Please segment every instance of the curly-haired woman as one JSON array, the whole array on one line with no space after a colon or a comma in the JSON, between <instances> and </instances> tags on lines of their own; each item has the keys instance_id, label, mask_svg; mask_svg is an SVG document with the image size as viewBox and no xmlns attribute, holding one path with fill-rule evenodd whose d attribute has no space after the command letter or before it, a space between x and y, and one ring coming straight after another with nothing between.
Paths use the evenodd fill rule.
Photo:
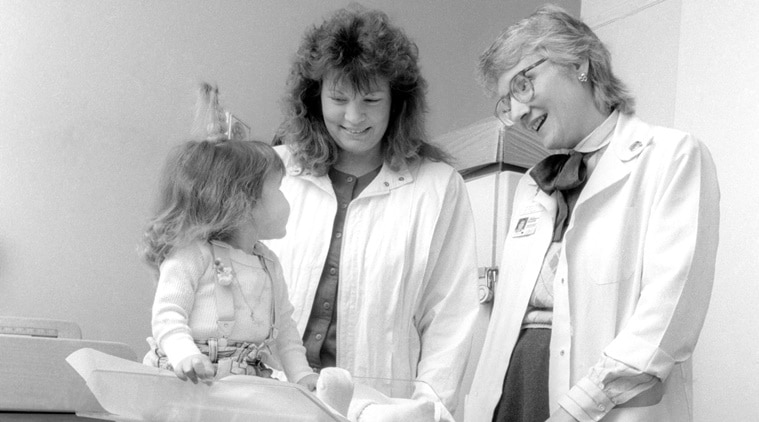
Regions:
<instances>
[{"instance_id":1,"label":"curly-haired woman","mask_svg":"<svg viewBox=\"0 0 759 422\"><path fill-rule=\"evenodd\" d=\"M344 367L356 377L374 377L373 387L391 396L431 398L452 413L469 355L470 333L477 310L474 223L463 179L447 162L448 154L428 142L424 127L426 83L419 71L416 45L381 12L351 5L306 32L291 69L286 100L286 117L277 134L276 143L288 170L282 188L293 207L285 238L269 243L281 258L309 362L316 369L332 366ZM393 379L421 381L414 383L389 382ZM432 387L434 395L421 385Z\"/></svg>"}]
</instances>

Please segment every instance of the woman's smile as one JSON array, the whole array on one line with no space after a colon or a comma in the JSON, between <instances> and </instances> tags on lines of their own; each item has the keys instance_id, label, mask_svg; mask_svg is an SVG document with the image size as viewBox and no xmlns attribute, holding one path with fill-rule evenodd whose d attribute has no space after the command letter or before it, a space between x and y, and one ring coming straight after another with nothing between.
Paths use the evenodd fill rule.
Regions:
<instances>
[{"instance_id":1,"label":"woman's smile","mask_svg":"<svg viewBox=\"0 0 759 422\"><path fill-rule=\"evenodd\" d=\"M371 128L367 127L363 129L355 129L343 126L342 125L342 129L352 135L358 136L366 134Z\"/></svg>"},{"instance_id":2,"label":"woman's smile","mask_svg":"<svg viewBox=\"0 0 759 422\"><path fill-rule=\"evenodd\" d=\"M536 132L538 132L543 125L547 118L547 114L544 114L535 119L530 123L529 127Z\"/></svg>"}]
</instances>

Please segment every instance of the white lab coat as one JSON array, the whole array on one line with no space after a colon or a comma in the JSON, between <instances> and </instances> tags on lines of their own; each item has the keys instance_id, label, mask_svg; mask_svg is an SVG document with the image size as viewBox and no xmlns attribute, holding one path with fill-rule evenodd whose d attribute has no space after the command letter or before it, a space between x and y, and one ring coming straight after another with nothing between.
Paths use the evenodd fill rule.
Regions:
<instances>
[{"instance_id":1,"label":"white lab coat","mask_svg":"<svg viewBox=\"0 0 759 422\"><path fill-rule=\"evenodd\" d=\"M685 422L692 419L691 356L707 311L713 279L718 238L719 194L714 164L706 147L687 133L649 125L632 116L620 114L613 137L578 199L566 232L554 286L554 315L551 339L549 382L550 409L553 414L563 396L587 375L590 368L602 358L602 354L661 379L661 383L608 413L603 421ZM517 189L510 229L524 216L537 217L535 233L524 237L507 236L492 316L470 394L466 398L465 417L470 422L490 421L501 394L501 388L526 308L552 235L557 193L550 197L541 191L529 175L524 175Z\"/></svg>"},{"instance_id":2,"label":"white lab coat","mask_svg":"<svg viewBox=\"0 0 759 422\"><path fill-rule=\"evenodd\" d=\"M353 376L422 381L430 385L451 413L455 410L457 393L469 356L472 328L478 308L476 293L477 279L474 223L467 192L459 174L448 164L424 161L395 172L385 164L378 175L348 207L342 239L337 308L337 365L351 372ZM286 147L278 147L288 170L281 187L292 206L285 239L268 242L272 249L280 258L294 309L293 316L302 335L308 320L330 242L337 203L329 176L316 177L301 170L291 159ZM384 393L396 397L425 396L424 390L406 382L377 381L371 385Z\"/></svg>"}]
</instances>

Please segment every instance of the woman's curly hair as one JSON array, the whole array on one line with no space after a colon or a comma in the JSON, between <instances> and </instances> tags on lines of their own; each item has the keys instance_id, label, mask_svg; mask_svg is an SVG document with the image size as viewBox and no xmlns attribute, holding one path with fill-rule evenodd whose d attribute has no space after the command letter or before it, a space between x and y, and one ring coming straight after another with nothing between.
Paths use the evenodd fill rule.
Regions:
<instances>
[{"instance_id":1,"label":"woman's curly hair","mask_svg":"<svg viewBox=\"0 0 759 422\"><path fill-rule=\"evenodd\" d=\"M336 82L349 84L356 92L369 92L379 78L386 79L389 84L392 102L389 123L382 142L384 160L394 168L422 157L440 161L449 161L449 157L444 151L428 142L424 124L424 115L427 111L426 96L427 84L420 72L418 64L418 50L401 29L391 24L387 15L380 11L367 9L355 4L338 11L319 26L315 26L306 32L291 68L287 83L287 93L284 99L285 119L276 134L274 143L287 145L300 165L317 174L324 174L337 160L339 148L328 132L322 115L320 94L323 82L329 75L336 75Z\"/></svg>"}]
</instances>

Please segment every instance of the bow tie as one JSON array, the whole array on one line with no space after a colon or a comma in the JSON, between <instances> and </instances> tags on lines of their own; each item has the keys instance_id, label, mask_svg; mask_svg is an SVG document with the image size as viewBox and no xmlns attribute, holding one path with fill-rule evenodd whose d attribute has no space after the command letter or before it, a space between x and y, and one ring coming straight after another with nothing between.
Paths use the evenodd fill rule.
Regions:
<instances>
[{"instance_id":1,"label":"bow tie","mask_svg":"<svg viewBox=\"0 0 759 422\"><path fill-rule=\"evenodd\" d=\"M535 165L530 172L530 176L534 179L542 191L550 195L556 190L564 191L573 189L580 186L585 182L587 175L586 166L583 158L584 154L574 151L569 154L560 154L550 155Z\"/></svg>"}]
</instances>

